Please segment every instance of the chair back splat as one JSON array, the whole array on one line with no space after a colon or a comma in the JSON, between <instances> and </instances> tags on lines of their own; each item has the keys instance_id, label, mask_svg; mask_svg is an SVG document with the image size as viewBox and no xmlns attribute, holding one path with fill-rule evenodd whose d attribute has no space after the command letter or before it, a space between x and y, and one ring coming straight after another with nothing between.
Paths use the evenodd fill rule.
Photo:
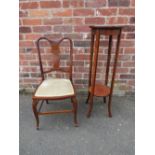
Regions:
<instances>
[{"instance_id":1,"label":"chair back splat","mask_svg":"<svg viewBox=\"0 0 155 155\"><path fill-rule=\"evenodd\" d=\"M38 53L40 69L41 73L42 80L46 79L45 78L45 74L55 71L62 72L70 74L69 75L70 80L72 81L72 73L73 57L73 44L71 39L66 37L61 39L62 40L57 41L53 41L46 37L42 37L38 39L36 43ZM43 41L43 40L48 42L50 44L51 50L50 50L52 54L52 62L53 66L50 69L46 70L44 68L42 64L43 64L42 61L40 46L41 45L41 41ZM69 61L69 67L61 67L60 64L60 46L64 41L68 41L69 43L69 53L70 51L69 56L70 54Z\"/></svg>"}]
</instances>

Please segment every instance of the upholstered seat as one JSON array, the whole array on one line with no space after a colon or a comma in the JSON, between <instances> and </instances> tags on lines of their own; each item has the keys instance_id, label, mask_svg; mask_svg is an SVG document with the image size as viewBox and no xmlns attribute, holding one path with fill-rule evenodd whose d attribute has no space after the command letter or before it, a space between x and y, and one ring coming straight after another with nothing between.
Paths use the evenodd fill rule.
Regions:
<instances>
[{"instance_id":1,"label":"upholstered seat","mask_svg":"<svg viewBox=\"0 0 155 155\"><path fill-rule=\"evenodd\" d=\"M36 97L56 97L74 95L74 91L71 81L68 79L67 79L52 78L44 80L38 88L35 94Z\"/></svg>"}]
</instances>

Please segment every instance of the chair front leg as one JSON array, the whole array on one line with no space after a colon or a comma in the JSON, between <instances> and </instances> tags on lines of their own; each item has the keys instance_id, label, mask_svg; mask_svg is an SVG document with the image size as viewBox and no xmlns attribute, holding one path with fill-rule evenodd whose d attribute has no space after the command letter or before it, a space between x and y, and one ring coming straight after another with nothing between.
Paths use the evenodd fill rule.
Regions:
<instances>
[{"instance_id":1,"label":"chair front leg","mask_svg":"<svg viewBox=\"0 0 155 155\"><path fill-rule=\"evenodd\" d=\"M78 103L77 102L76 96L72 97L71 99L73 107L74 115L74 126L77 127L78 127L77 114Z\"/></svg>"},{"instance_id":2,"label":"chair front leg","mask_svg":"<svg viewBox=\"0 0 155 155\"><path fill-rule=\"evenodd\" d=\"M38 114L37 109L38 100L34 99L32 99L32 110L33 110L36 121L36 128L38 131L39 127L39 118Z\"/></svg>"}]
</instances>

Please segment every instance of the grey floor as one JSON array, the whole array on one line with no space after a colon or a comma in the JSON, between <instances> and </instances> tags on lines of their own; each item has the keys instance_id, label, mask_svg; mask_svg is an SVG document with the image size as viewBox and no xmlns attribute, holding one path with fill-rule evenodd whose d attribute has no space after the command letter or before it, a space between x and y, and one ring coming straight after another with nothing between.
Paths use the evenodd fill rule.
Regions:
<instances>
[{"instance_id":1,"label":"grey floor","mask_svg":"<svg viewBox=\"0 0 155 155\"><path fill-rule=\"evenodd\" d=\"M108 119L107 112L107 106L103 102L102 98L94 98L94 107L93 112L91 118L86 118L87 105L85 104L86 96L81 94L82 95L78 95L79 108L78 113L79 127L74 127L72 122L72 114L64 114L45 116L40 116L40 129L38 132L35 128L35 120L32 112L31 105L31 95L20 95L20 145L19 147L20 151L20 155L134 155L135 149L134 147L135 143L135 128L134 124L135 120L134 105L134 97L118 97L114 96L112 103L112 109L113 117ZM63 101L51 102L48 104L44 104L43 109L44 110L67 108L71 107L69 100Z\"/></svg>"}]
</instances>

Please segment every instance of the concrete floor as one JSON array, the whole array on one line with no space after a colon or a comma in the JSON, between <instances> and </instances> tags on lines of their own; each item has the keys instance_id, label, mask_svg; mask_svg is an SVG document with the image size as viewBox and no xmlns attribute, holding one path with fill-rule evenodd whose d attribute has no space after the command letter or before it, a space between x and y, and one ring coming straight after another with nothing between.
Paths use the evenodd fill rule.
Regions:
<instances>
[{"instance_id":1,"label":"concrete floor","mask_svg":"<svg viewBox=\"0 0 155 155\"><path fill-rule=\"evenodd\" d=\"M94 98L94 107L93 112L91 118L86 118L87 105L85 104L86 96L81 94L82 95L78 95L79 108L78 111L78 119L80 123L80 127L74 127L72 121L72 114L61 114L45 116L40 116L40 129L38 132L35 127L35 120L32 112L31 105L31 95L20 95L20 155L135 155L134 147L135 143L135 127L134 120L135 116L134 105L134 97L118 97L114 96L112 102L112 109L113 117L108 119L107 112L107 105L102 103L102 98ZM44 104L43 110L48 109L48 110L55 109L67 108L71 107L69 100L68 100L61 102L63 101L50 102L50 104Z\"/></svg>"}]
</instances>

